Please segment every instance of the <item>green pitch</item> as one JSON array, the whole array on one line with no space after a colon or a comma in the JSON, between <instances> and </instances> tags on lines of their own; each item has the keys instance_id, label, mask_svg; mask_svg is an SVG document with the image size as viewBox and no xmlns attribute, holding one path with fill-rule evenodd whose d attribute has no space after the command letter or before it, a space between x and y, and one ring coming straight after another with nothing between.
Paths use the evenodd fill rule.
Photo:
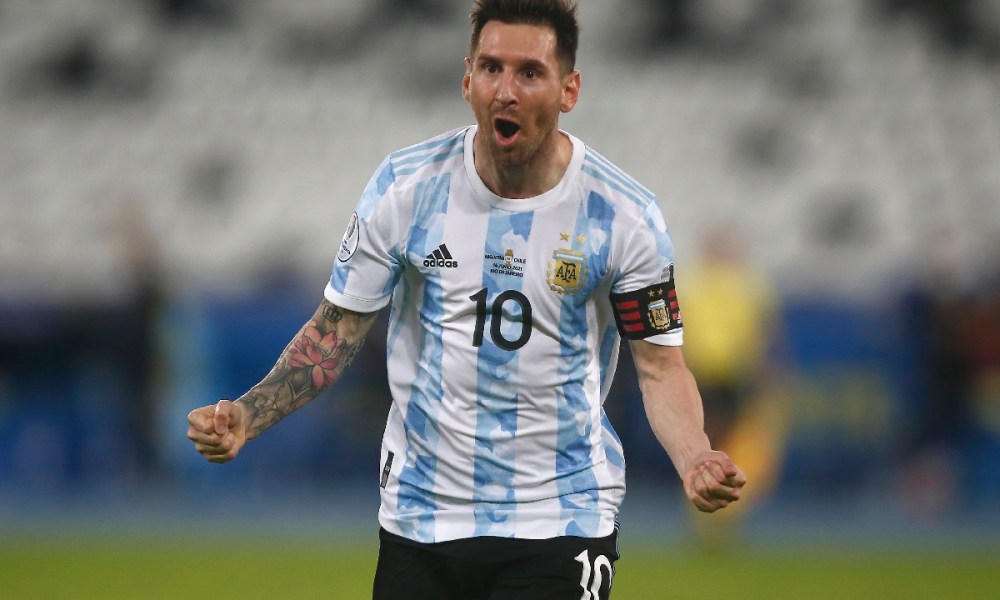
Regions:
<instances>
[{"instance_id":1,"label":"green pitch","mask_svg":"<svg viewBox=\"0 0 1000 600\"><path fill-rule=\"evenodd\" d=\"M376 552L373 542L325 542L284 539L236 539L225 535L183 541L58 539L0 540L0 595L10 599L85 598L325 598L368 599ZM1000 553L887 550L850 548L815 550L740 550L718 553L668 551L626 546L615 577L614 596L617 600L663 600L672 598L807 599L995 599L1000 585Z\"/></svg>"}]
</instances>

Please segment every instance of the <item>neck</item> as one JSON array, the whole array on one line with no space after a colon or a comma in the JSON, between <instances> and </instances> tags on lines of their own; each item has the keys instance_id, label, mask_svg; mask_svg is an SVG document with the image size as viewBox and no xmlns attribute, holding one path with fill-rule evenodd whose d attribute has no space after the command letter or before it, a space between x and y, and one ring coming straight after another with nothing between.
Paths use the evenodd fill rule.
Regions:
<instances>
[{"instance_id":1,"label":"neck","mask_svg":"<svg viewBox=\"0 0 1000 600\"><path fill-rule=\"evenodd\" d=\"M552 189L561 181L572 158L573 144L566 135L557 130L552 132L536 151L523 163L509 164L497 160L491 153L483 136L477 135L474 142L474 154L476 170L489 190L502 197L512 199L523 199L535 197Z\"/></svg>"}]
</instances>

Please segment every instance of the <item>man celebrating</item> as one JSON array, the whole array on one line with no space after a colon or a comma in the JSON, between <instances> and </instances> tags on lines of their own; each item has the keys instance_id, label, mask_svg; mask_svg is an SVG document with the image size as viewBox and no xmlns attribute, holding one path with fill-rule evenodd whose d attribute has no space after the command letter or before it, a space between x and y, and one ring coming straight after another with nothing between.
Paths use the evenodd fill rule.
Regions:
<instances>
[{"instance_id":1,"label":"man celebrating","mask_svg":"<svg viewBox=\"0 0 1000 600\"><path fill-rule=\"evenodd\" d=\"M392 402L381 451L380 552L374 587L375 599L608 598L617 552L617 513L625 492L623 448L601 407L615 371L621 335L630 341L649 422L683 480L686 494L699 510L712 512L738 499L746 477L727 455L712 450L704 432L701 398L681 355L681 316L674 288L673 247L654 195L558 125L559 115L575 107L582 83L574 64L579 32L575 6L567 0L478 0L471 13L472 37L462 88L477 123L388 155L372 177L345 232L321 306L283 352L271 373L234 403L224 401L192 411L188 436L208 461L225 462L235 457L244 444L336 382L362 343L378 310L392 303L387 345Z\"/></svg>"}]
</instances>

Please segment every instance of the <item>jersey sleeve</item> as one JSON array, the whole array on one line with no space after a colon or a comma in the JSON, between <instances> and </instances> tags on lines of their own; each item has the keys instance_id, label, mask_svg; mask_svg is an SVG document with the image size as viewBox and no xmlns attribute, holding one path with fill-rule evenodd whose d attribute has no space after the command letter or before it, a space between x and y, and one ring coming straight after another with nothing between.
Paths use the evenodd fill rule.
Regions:
<instances>
[{"instance_id":1,"label":"jersey sleeve","mask_svg":"<svg viewBox=\"0 0 1000 600\"><path fill-rule=\"evenodd\" d=\"M636 224L625 244L620 269L611 289L611 302L618 329L622 336L631 339L642 339L658 345L679 346L683 344L683 332L681 315L674 282L675 272L673 244L658 205L655 201L649 203L642 215L642 222Z\"/></svg>"},{"instance_id":2,"label":"jersey sleeve","mask_svg":"<svg viewBox=\"0 0 1000 600\"><path fill-rule=\"evenodd\" d=\"M324 292L325 298L332 303L345 309L364 313L377 311L389 303L394 288L402 272L400 211L396 203L393 186L395 178L391 162L386 158L369 181L355 210L350 219L333 264L331 276Z\"/></svg>"}]
</instances>

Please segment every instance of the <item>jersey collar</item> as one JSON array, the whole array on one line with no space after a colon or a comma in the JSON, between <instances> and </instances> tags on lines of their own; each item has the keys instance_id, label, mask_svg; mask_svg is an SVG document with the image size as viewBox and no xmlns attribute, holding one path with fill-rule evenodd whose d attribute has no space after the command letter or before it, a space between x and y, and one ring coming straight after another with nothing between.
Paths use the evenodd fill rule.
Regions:
<instances>
[{"instance_id":1,"label":"jersey collar","mask_svg":"<svg viewBox=\"0 0 1000 600\"><path fill-rule=\"evenodd\" d=\"M582 141L563 130L558 130L569 138L573 146L573 153L567 169L559 183L554 187L540 195L531 198L515 199L505 198L495 194L484 184L475 167L473 149L473 142L477 129L477 125L472 125L467 128L464 140L464 160L466 173L472 185L476 198L492 207L509 212L524 212L533 211L558 201L563 195L563 191L575 180L582 169L585 153L585 147Z\"/></svg>"}]
</instances>

